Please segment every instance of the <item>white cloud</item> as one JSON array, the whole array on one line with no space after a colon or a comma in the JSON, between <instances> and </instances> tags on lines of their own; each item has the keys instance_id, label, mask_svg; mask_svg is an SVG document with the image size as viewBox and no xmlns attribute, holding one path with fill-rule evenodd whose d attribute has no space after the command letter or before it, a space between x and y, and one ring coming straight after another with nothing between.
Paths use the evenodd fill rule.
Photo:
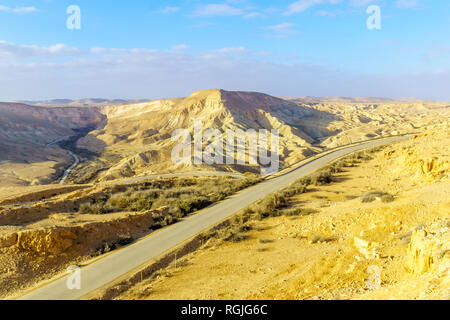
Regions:
<instances>
[{"instance_id":1,"label":"white cloud","mask_svg":"<svg viewBox=\"0 0 450 320\"><path fill-rule=\"evenodd\" d=\"M174 46L171 48L174 50L186 50L190 48L188 45L183 44L179 44Z\"/></svg>"},{"instance_id":2,"label":"white cloud","mask_svg":"<svg viewBox=\"0 0 450 320\"><path fill-rule=\"evenodd\" d=\"M255 18L264 17L264 15L262 13L254 11L255 12L250 12L244 15L243 17L247 19Z\"/></svg>"},{"instance_id":3,"label":"white cloud","mask_svg":"<svg viewBox=\"0 0 450 320\"><path fill-rule=\"evenodd\" d=\"M50 46L45 47L41 46L31 45L19 45L3 41L0 41L0 58L3 57L24 58L25 57L43 57L66 56L71 56L76 55L80 53L79 49L75 48L71 48L63 44L57 44Z\"/></svg>"},{"instance_id":4,"label":"white cloud","mask_svg":"<svg viewBox=\"0 0 450 320\"><path fill-rule=\"evenodd\" d=\"M36 9L34 6L26 7L15 7L13 8L2 5L0 5L0 11L12 13L28 13L36 11Z\"/></svg>"},{"instance_id":5,"label":"white cloud","mask_svg":"<svg viewBox=\"0 0 450 320\"><path fill-rule=\"evenodd\" d=\"M115 55L134 54L146 54L158 52L158 50L150 49L146 49L134 48L132 49L114 48L94 47L89 50L89 53L93 54L102 55L106 55L104 54L111 55Z\"/></svg>"},{"instance_id":6,"label":"white cloud","mask_svg":"<svg viewBox=\"0 0 450 320\"><path fill-rule=\"evenodd\" d=\"M230 54L243 53L247 51L245 48L246 47L239 47L235 48L223 48L214 50L210 50L209 52L214 53L226 54Z\"/></svg>"},{"instance_id":7,"label":"white cloud","mask_svg":"<svg viewBox=\"0 0 450 320\"><path fill-rule=\"evenodd\" d=\"M227 4L209 4L207 5L201 6L194 10L193 15L193 16L200 17L204 17L225 16L236 16L243 15L245 11L239 8L233 7Z\"/></svg>"},{"instance_id":8,"label":"white cloud","mask_svg":"<svg viewBox=\"0 0 450 320\"><path fill-rule=\"evenodd\" d=\"M395 3L397 7L407 9L411 8L416 7L418 6L418 2L415 0L397 0Z\"/></svg>"},{"instance_id":9,"label":"white cloud","mask_svg":"<svg viewBox=\"0 0 450 320\"><path fill-rule=\"evenodd\" d=\"M180 7L171 6L167 6L162 9L158 11L157 12L157 13L164 14L169 14L178 12L180 9Z\"/></svg>"},{"instance_id":10,"label":"white cloud","mask_svg":"<svg viewBox=\"0 0 450 320\"><path fill-rule=\"evenodd\" d=\"M0 54L0 101L45 99L57 97L74 98L97 96L108 98L154 98L183 96L200 89L217 88L232 90L258 91L281 96L373 96L396 97L413 96L441 100L450 100L450 93L447 89L450 78L450 70L443 70L437 73L430 72L396 75L372 75L356 74L333 68L298 62L294 60L279 62L277 58L248 50L244 47L224 48L207 52L194 53L176 50L166 50L111 48L93 48L87 51L60 45L46 47L17 45L13 45L14 50L6 50L10 54L5 56ZM44 60L39 54L53 57L65 54L68 49L78 53L63 59ZM274 26L271 30L290 29L287 24ZM5 42L0 45L4 52ZM24 48L29 51L24 54ZM37 57L33 61L30 57Z\"/></svg>"},{"instance_id":11,"label":"white cloud","mask_svg":"<svg viewBox=\"0 0 450 320\"><path fill-rule=\"evenodd\" d=\"M264 29L270 30L274 32L276 34L271 34L267 36L270 38L284 38L288 37L288 35L296 34L299 32L293 29L294 26L295 28L295 24L285 22L275 25L273 25L264 27Z\"/></svg>"},{"instance_id":12,"label":"white cloud","mask_svg":"<svg viewBox=\"0 0 450 320\"><path fill-rule=\"evenodd\" d=\"M323 4L329 4L334 5L338 4L342 2L342 0L299 0L289 4L287 9L284 13L284 15L290 15L303 12L307 10L312 7ZM368 0L364 0L362 1L366 1ZM362 0L357 0L360 1Z\"/></svg>"},{"instance_id":13,"label":"white cloud","mask_svg":"<svg viewBox=\"0 0 450 320\"><path fill-rule=\"evenodd\" d=\"M245 19L249 19L260 18L264 17L268 14L274 13L274 8L268 8L259 10L258 7L248 5L246 6L242 6L243 3L246 3L246 0L226 0L227 3L219 4L210 4L199 6L193 11L192 16L195 17L211 17L240 16ZM241 4L241 7L236 6Z\"/></svg>"},{"instance_id":14,"label":"white cloud","mask_svg":"<svg viewBox=\"0 0 450 320\"><path fill-rule=\"evenodd\" d=\"M316 5L321 4L325 1L323 0L299 0L288 5L288 8L284 15L289 15L302 12Z\"/></svg>"},{"instance_id":15,"label":"white cloud","mask_svg":"<svg viewBox=\"0 0 450 320\"><path fill-rule=\"evenodd\" d=\"M281 23L277 25L268 26L265 28L272 30L277 31L275 32L280 32L285 33L283 32L288 32L292 31L291 28L295 26L295 24L289 23Z\"/></svg>"},{"instance_id":16,"label":"white cloud","mask_svg":"<svg viewBox=\"0 0 450 320\"><path fill-rule=\"evenodd\" d=\"M339 15L344 13L344 11L340 10L330 11L324 10L321 10L317 11L317 13L318 15L332 18L337 17Z\"/></svg>"},{"instance_id":17,"label":"white cloud","mask_svg":"<svg viewBox=\"0 0 450 320\"><path fill-rule=\"evenodd\" d=\"M350 5L359 7L368 5L368 4L379 1L377 0L350 0Z\"/></svg>"}]
</instances>

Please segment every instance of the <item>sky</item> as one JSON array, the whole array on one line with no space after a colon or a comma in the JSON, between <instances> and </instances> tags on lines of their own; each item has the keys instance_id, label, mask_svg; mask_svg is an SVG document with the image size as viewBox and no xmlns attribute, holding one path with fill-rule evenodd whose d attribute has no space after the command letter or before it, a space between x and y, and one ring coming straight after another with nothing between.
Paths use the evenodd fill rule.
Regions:
<instances>
[{"instance_id":1,"label":"sky","mask_svg":"<svg viewBox=\"0 0 450 320\"><path fill-rule=\"evenodd\" d=\"M450 101L450 0L178 0L132 0L124 1L90 0L0 0L0 101L58 99L99 98L152 99L186 96L196 90L219 88L228 90L259 91L278 96L321 96L410 97ZM380 10L380 28L369 28L367 22L373 18L374 11L366 12L373 5ZM79 21L75 11L67 11L73 4L80 10Z\"/></svg>"}]
</instances>

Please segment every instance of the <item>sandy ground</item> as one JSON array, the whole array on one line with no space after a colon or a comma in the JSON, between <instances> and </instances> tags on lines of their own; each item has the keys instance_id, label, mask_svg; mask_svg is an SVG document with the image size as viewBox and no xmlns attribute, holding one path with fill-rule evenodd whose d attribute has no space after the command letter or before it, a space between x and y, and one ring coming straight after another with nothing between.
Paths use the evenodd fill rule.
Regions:
<instances>
[{"instance_id":1,"label":"sandy ground","mask_svg":"<svg viewBox=\"0 0 450 320\"><path fill-rule=\"evenodd\" d=\"M254 222L246 240L236 243L211 240L201 249L137 285L118 299L450 299L449 271L450 263L448 252L450 242L448 229L450 208L449 153L450 138L448 128L439 133L422 136L411 141L393 146L378 154L372 159L337 175L337 181L327 186L315 187L308 193L292 198L289 206L316 209L318 213L297 217L278 217ZM375 189L394 195L394 202L384 203L377 200L370 203L363 203L360 197Z\"/></svg>"}]
</instances>

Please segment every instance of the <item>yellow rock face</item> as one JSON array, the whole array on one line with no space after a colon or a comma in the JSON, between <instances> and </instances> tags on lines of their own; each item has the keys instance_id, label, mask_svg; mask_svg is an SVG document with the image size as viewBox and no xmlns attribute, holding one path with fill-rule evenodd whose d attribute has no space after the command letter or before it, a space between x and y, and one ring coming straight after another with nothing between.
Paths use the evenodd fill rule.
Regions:
<instances>
[{"instance_id":1,"label":"yellow rock face","mask_svg":"<svg viewBox=\"0 0 450 320\"><path fill-rule=\"evenodd\" d=\"M411 241L408 247L408 254L407 265L411 273L417 276L419 276L425 273L432 271L437 263L444 264L449 262L448 255L450 243L450 234L447 227L431 226L431 233L424 230L415 231L411 237Z\"/></svg>"},{"instance_id":2,"label":"yellow rock face","mask_svg":"<svg viewBox=\"0 0 450 320\"><path fill-rule=\"evenodd\" d=\"M427 238L427 232L422 230L414 233L412 237L411 242L408 249L408 265L412 273L416 275L420 275L426 272L430 271L434 261L433 255L434 241L432 238Z\"/></svg>"},{"instance_id":3,"label":"yellow rock face","mask_svg":"<svg viewBox=\"0 0 450 320\"><path fill-rule=\"evenodd\" d=\"M67 230L62 229L43 229L41 230L35 230L32 232L22 232L18 233L18 239L17 243L19 247L24 250L33 251L37 253L47 253L58 254L64 251L73 245L74 240L78 237L73 233Z\"/></svg>"}]
</instances>

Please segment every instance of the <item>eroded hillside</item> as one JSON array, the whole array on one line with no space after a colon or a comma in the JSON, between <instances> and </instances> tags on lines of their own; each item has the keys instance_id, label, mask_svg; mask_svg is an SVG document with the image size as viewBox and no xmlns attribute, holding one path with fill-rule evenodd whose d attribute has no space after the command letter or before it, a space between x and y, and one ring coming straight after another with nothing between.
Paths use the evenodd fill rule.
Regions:
<instances>
[{"instance_id":1,"label":"eroded hillside","mask_svg":"<svg viewBox=\"0 0 450 320\"><path fill-rule=\"evenodd\" d=\"M77 154L81 161L70 173L65 183L88 183L164 173L201 171L250 172L260 173L260 166L236 164L216 165L173 164L170 151L180 142L171 140L176 129L186 129L193 133L195 121L202 123L203 131L216 128L225 135L228 130L279 130L280 136L279 144L280 164L281 168L288 166L325 149L374 138L422 131L437 125L450 116L448 104L409 100L398 101L386 99L302 98L278 98L261 93L218 90L196 91L188 97L120 105L105 106L106 101L95 100L83 101L87 103L101 102L100 107L41 107L18 104L0 104L0 175L5 186L47 184L56 180L73 161L69 153L53 142L68 140L70 144L60 146ZM76 130L88 127L95 129L84 137ZM247 160L256 155L247 150ZM204 146L212 141L203 141Z\"/></svg>"},{"instance_id":2,"label":"eroded hillside","mask_svg":"<svg viewBox=\"0 0 450 320\"><path fill-rule=\"evenodd\" d=\"M217 170L224 171L255 172L259 169L251 166L223 165L174 165L171 159L171 152L176 143L171 138L174 131L180 128L193 132L194 121L201 121L204 129L218 129L225 133L228 130L265 129L269 130L276 129L280 131L280 167L288 166L324 149L369 139L392 135L416 132L437 124L450 113L448 105L423 102L396 102L388 99L385 103L372 103L365 101L337 101L329 104L305 101L293 98L283 99L256 92L233 92L221 90L205 90L196 92L186 98L162 100L132 105L107 107L102 110L108 120L104 128L92 132L78 143L79 147L89 149L103 155L99 159L84 164L70 177L73 181L84 182L95 180L112 180L136 175L199 170Z\"/></svg>"},{"instance_id":3,"label":"eroded hillside","mask_svg":"<svg viewBox=\"0 0 450 320\"><path fill-rule=\"evenodd\" d=\"M289 124L289 120L307 117L310 113L309 109L284 100L259 93L235 92L229 92L221 90L207 90L196 92L184 99L163 100L134 105L109 107L103 110L109 120L104 129L93 132L79 142L78 146L106 154L110 157L120 156L120 161L97 176L101 180L107 180L128 177L138 174L151 174L160 172L181 171L189 171L201 169L233 171L239 170L238 166L219 165L211 167L200 165L196 167L174 165L171 160L171 151L178 142L172 140L172 134L177 129L186 129L192 132L195 121L200 121L204 129L218 129L225 133L228 130L240 129L245 131L249 129L278 129L280 133L280 151L283 162L290 163L313 153L316 149L312 147L313 139L299 129ZM248 167L241 167L240 171L245 170L255 170Z\"/></svg>"},{"instance_id":4,"label":"eroded hillside","mask_svg":"<svg viewBox=\"0 0 450 320\"><path fill-rule=\"evenodd\" d=\"M67 152L58 147L55 142L67 139L78 134L73 130L86 127L95 127L103 121L104 117L97 109L75 108L53 108L35 107L22 104L8 103L0 103L0 178L2 182L2 187L14 185L44 184L52 182L72 160Z\"/></svg>"}]
</instances>

